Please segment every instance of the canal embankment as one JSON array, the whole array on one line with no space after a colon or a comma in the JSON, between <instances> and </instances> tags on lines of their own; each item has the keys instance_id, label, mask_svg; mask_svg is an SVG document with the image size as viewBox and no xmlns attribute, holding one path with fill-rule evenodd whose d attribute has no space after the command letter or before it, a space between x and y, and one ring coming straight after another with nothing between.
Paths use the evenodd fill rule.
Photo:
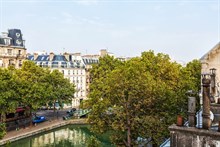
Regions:
<instances>
[{"instance_id":1,"label":"canal embankment","mask_svg":"<svg viewBox=\"0 0 220 147\"><path fill-rule=\"evenodd\" d=\"M66 125L75 124L89 124L86 121L86 119L72 119L64 121L65 120L58 119L57 120L49 121L47 121L43 123L39 124L35 126L24 128L18 130L12 131L7 132L6 136L1 140L0 141L0 145L8 144L8 143L12 142L29 137L42 133L58 128Z\"/></svg>"}]
</instances>

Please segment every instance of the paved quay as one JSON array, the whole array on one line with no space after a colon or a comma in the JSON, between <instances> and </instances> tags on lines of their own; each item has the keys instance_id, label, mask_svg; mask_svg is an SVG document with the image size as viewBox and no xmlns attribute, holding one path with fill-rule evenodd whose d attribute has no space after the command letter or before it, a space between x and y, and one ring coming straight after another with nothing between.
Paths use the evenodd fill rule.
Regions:
<instances>
[{"instance_id":1,"label":"paved quay","mask_svg":"<svg viewBox=\"0 0 220 147\"><path fill-rule=\"evenodd\" d=\"M28 127L20 129L17 131L9 131L1 141L0 139L0 145L2 145L6 144L10 142L12 142L25 138L42 133L46 131L47 131L64 126L70 124L86 124L86 119L78 119L62 120L61 118L50 121L48 121L41 123L37 124L36 126Z\"/></svg>"}]
</instances>

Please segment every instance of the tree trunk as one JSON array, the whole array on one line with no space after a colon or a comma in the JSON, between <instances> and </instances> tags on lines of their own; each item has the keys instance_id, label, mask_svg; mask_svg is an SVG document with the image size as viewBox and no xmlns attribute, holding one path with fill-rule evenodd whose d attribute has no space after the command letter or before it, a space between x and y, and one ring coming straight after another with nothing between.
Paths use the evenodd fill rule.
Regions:
<instances>
[{"instance_id":1,"label":"tree trunk","mask_svg":"<svg viewBox=\"0 0 220 147\"><path fill-rule=\"evenodd\" d=\"M130 147L131 147L131 130L130 126L128 126L127 131L127 146Z\"/></svg>"},{"instance_id":2,"label":"tree trunk","mask_svg":"<svg viewBox=\"0 0 220 147\"><path fill-rule=\"evenodd\" d=\"M3 113L1 115L1 122L4 123L6 122L6 115L7 114Z\"/></svg>"},{"instance_id":3,"label":"tree trunk","mask_svg":"<svg viewBox=\"0 0 220 147\"><path fill-rule=\"evenodd\" d=\"M131 147L131 123L130 116L128 110L128 101L126 104L126 112L127 126L127 147Z\"/></svg>"},{"instance_id":4,"label":"tree trunk","mask_svg":"<svg viewBox=\"0 0 220 147\"><path fill-rule=\"evenodd\" d=\"M154 138L152 138L152 147L157 147L158 146L157 143L156 143Z\"/></svg>"},{"instance_id":5,"label":"tree trunk","mask_svg":"<svg viewBox=\"0 0 220 147\"><path fill-rule=\"evenodd\" d=\"M29 113L30 117L29 115L30 123L30 127L34 126L33 125L32 120L32 111L31 110L32 110L30 106L30 114Z\"/></svg>"},{"instance_id":6,"label":"tree trunk","mask_svg":"<svg viewBox=\"0 0 220 147\"><path fill-rule=\"evenodd\" d=\"M54 101L53 106L53 112L54 110L53 114L53 118L55 121L55 102L57 101Z\"/></svg>"}]
</instances>

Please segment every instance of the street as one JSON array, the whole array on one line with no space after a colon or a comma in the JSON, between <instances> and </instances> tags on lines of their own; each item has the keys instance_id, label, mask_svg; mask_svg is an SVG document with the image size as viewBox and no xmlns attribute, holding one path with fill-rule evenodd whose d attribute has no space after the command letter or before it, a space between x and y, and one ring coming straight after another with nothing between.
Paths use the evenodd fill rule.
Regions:
<instances>
[{"instance_id":1,"label":"street","mask_svg":"<svg viewBox=\"0 0 220 147\"><path fill-rule=\"evenodd\" d=\"M54 110L37 110L36 113L37 116L43 116L47 119L46 120L52 121L50 120L59 119L63 119L63 116L65 116L68 114L66 112L71 109L64 109L60 110L55 110L55 113Z\"/></svg>"}]
</instances>

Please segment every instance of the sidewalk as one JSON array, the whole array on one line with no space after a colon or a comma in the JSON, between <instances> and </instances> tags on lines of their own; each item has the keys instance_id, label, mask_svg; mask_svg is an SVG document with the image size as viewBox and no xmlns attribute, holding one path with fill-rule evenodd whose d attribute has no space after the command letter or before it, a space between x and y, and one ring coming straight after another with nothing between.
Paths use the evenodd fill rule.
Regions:
<instances>
[{"instance_id":1,"label":"sidewalk","mask_svg":"<svg viewBox=\"0 0 220 147\"><path fill-rule=\"evenodd\" d=\"M11 131L7 132L6 136L1 140L0 141L0 145L7 144L5 143L11 142L28 137L47 131L63 126L70 124L85 124L85 119L74 119L65 121L65 120L60 119L56 119L52 121L48 121L41 123L37 124L35 127L34 125L31 127L26 127L24 130L23 128L18 130L19 131Z\"/></svg>"}]
</instances>

